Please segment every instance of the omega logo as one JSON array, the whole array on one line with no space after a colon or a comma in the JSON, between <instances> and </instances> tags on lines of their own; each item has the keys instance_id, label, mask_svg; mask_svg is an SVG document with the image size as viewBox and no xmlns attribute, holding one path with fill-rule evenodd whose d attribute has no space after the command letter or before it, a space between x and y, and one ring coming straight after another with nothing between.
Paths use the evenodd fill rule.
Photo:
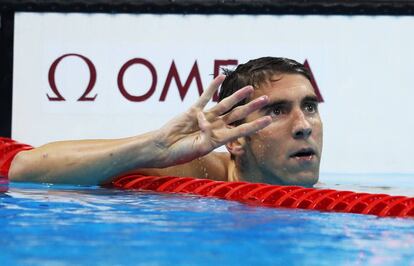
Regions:
<instances>
[{"instance_id":1,"label":"omega logo","mask_svg":"<svg viewBox=\"0 0 414 266\"><path fill-rule=\"evenodd\" d=\"M156 69L152 63L148 60L143 58L133 58L124 63L120 69L117 76L117 83L119 91L124 98L132 102L142 102L152 97L157 88L158 78ZM83 94L79 97L77 101L93 101L97 98L98 94L93 94L92 91L97 79L97 72L95 66L91 60L84 55L73 53L69 53L61 56L54 60L49 69L48 76L49 83L52 94L47 93L46 95L49 101L67 101L60 92L56 84L55 77L57 67L62 60L68 57L78 57L86 64L89 70L89 82L85 89ZM171 84L174 80L177 86L181 100L184 101L186 94L194 80L199 94L200 96L203 91L202 83L199 68L196 59L184 84L181 81L180 74L173 59L171 64L160 95L159 100L161 102L165 101ZM134 95L129 92L128 91L124 84L124 76L126 71L133 65L139 65L148 69L150 74L148 77L151 81L151 85L147 88L145 93L141 95ZM237 59L231 59L225 60L219 59L215 59L213 72L215 77L219 75L221 67L226 66L235 66L239 63ZM312 84L320 101L323 102L323 99L315 80L311 71ZM218 96L216 92L212 100L218 102ZM310 70L309 62L305 60L304 65Z\"/></svg>"},{"instance_id":2,"label":"omega logo","mask_svg":"<svg viewBox=\"0 0 414 266\"><path fill-rule=\"evenodd\" d=\"M91 92L95 84L97 75L95 67L91 60L86 57L82 55L72 53L74 54L65 54L56 59L52 64L49 70L48 75L48 79L50 87L52 91L56 96L52 97L47 94L49 101L65 101L65 99L60 93L56 85L55 78L56 69L59 63L66 57L73 56L81 58L87 65L89 69L90 75L89 82L85 91L82 96L77 101L95 101L97 94L95 96L91 97L88 96Z\"/></svg>"}]
</instances>

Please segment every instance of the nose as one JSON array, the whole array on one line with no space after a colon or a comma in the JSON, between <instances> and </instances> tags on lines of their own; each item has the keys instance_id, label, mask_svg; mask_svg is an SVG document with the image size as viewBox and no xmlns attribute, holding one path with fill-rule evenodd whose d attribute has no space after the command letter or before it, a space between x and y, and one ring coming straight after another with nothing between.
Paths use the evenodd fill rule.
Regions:
<instances>
[{"instance_id":1,"label":"nose","mask_svg":"<svg viewBox=\"0 0 414 266\"><path fill-rule=\"evenodd\" d=\"M310 123L305 115L302 111L303 110L298 111L293 114L292 131L292 135L294 139L307 139L312 133L312 127Z\"/></svg>"}]
</instances>

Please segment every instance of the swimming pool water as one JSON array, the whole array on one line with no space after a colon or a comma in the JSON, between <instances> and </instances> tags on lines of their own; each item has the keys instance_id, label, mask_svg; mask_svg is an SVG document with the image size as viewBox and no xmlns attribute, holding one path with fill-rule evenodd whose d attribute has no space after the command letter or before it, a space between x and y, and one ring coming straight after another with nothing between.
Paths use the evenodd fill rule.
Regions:
<instances>
[{"instance_id":1,"label":"swimming pool water","mask_svg":"<svg viewBox=\"0 0 414 266\"><path fill-rule=\"evenodd\" d=\"M292 265L414 265L414 219L380 218L373 216L298 210L256 207L228 201L184 195L159 194L150 192L124 191L94 187L63 186L23 183L11 183L9 191L0 195L0 265L277 265L281 264ZM324 187L413 196L414 188L413 175L374 175L368 176L330 174L321 178L324 183L319 187Z\"/></svg>"}]
</instances>

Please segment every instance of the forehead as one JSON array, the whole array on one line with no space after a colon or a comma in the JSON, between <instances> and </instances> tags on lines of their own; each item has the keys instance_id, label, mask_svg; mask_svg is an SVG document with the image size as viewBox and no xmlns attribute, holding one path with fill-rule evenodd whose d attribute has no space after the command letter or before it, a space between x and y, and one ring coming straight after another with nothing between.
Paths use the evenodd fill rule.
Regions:
<instances>
[{"instance_id":1,"label":"forehead","mask_svg":"<svg viewBox=\"0 0 414 266\"><path fill-rule=\"evenodd\" d=\"M284 100L293 101L302 99L303 97L312 96L316 97L314 90L310 82L307 78L302 75L298 74L276 74L271 76L268 80L260 84L259 87L254 90L252 97L254 99L264 95L267 95L271 101L280 100Z\"/></svg>"}]
</instances>

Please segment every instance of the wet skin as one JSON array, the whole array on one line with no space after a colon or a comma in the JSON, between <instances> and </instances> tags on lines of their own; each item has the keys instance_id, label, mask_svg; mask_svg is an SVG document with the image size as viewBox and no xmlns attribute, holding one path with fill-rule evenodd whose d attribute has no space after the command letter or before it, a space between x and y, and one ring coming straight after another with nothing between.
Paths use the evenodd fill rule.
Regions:
<instances>
[{"instance_id":1,"label":"wet skin","mask_svg":"<svg viewBox=\"0 0 414 266\"><path fill-rule=\"evenodd\" d=\"M284 184L308 186L314 185L318 180L323 138L323 126L318 110L318 101L311 83L304 76L297 74L281 74L272 76L269 81L261 84L253 92L251 99L255 99L264 95L269 96L269 104L260 110L248 115L244 121L248 122L268 114L273 118L271 124L265 128L250 136L238 139L243 151L236 156L237 179L277 184Z\"/></svg>"}]
</instances>

